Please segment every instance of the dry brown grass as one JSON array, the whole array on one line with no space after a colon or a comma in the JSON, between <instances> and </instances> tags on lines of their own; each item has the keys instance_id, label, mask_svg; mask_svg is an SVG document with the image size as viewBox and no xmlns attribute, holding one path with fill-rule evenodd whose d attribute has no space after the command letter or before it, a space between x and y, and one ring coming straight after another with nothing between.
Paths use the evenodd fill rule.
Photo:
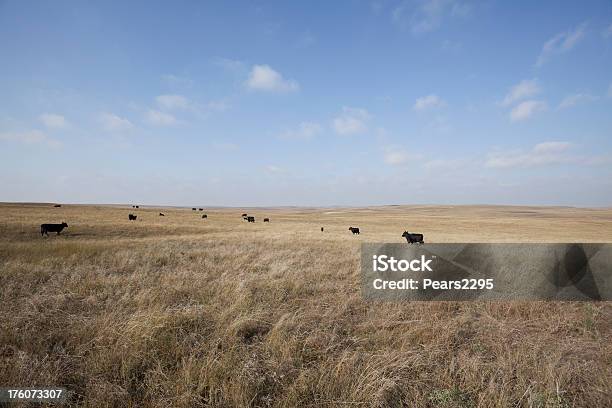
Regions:
<instances>
[{"instance_id":1,"label":"dry brown grass","mask_svg":"<svg viewBox=\"0 0 612 408\"><path fill-rule=\"evenodd\" d=\"M401 242L404 228L425 233L428 242L612 242L612 210L509 207L396 207L324 210L254 209L258 222L250 225L240 219L241 210L207 210L208 221L188 209L162 209L167 217L158 217L159 209L82 206L0 205L0 384L4 386L62 385L75 392L69 404L86 406L181 407L302 406L363 407L599 407L612 406L612 308L610 303L512 302L453 302L371 303L361 300L359 263L359 242ZM70 225L62 236L39 237L40 223L65 221ZM353 237L347 230L350 225L361 227L362 235ZM127 221L129 211L140 215L137 222ZM264 215L271 217L271 224L260 223Z\"/></svg>"}]
</instances>

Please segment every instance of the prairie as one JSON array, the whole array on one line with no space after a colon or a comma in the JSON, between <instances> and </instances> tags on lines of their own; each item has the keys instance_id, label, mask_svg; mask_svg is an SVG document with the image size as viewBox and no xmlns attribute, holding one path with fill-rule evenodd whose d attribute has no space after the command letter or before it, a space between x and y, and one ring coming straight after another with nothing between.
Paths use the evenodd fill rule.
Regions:
<instances>
[{"instance_id":1,"label":"prairie","mask_svg":"<svg viewBox=\"0 0 612 408\"><path fill-rule=\"evenodd\" d=\"M359 264L360 242L402 242L402 231L424 232L426 242L612 242L612 209L586 209L562 207L470 206L396 206L357 208L246 208L193 211L189 208L64 205L0 203L0 386L63 386L72 392L67 406L106 407L288 407L305 406L346 407L612 407L612 304L608 302L367 302L362 299ZM62 223L70 225L58 236L40 237L40 223ZM256 223L246 223L239 215L244 212L256 216ZM347 227L359 227L362 234L353 236ZM139 215L137 221L128 221L128 212Z\"/></svg>"}]
</instances>

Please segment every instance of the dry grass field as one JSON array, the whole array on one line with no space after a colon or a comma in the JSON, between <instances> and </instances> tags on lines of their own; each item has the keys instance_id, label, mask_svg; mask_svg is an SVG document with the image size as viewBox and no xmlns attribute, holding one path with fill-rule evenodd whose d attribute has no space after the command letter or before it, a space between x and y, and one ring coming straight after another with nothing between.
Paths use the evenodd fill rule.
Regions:
<instances>
[{"instance_id":1,"label":"dry grass field","mask_svg":"<svg viewBox=\"0 0 612 408\"><path fill-rule=\"evenodd\" d=\"M360 242L401 242L404 229L424 233L427 242L612 242L612 209L466 206L397 206L349 209L206 209L207 219L190 209L93 206L2 204L0 212L0 386L62 385L74 392L67 405L95 407L303 407L612 407L612 303L567 302L424 302L398 303L364 302L361 295L359 261ZM64 221L70 226L59 236L40 237L39 224ZM242 211L256 216L257 222L251 225L240 218ZM350 235L348 226L361 227L361 236ZM136 222L127 221L131 211L139 216ZM261 222L264 216L272 218L270 224Z\"/></svg>"}]
</instances>

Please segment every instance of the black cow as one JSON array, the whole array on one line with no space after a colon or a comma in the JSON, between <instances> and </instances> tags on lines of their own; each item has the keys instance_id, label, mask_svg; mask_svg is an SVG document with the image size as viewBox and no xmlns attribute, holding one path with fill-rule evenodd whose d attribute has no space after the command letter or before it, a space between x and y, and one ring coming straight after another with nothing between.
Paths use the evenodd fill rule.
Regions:
<instances>
[{"instance_id":1,"label":"black cow","mask_svg":"<svg viewBox=\"0 0 612 408\"><path fill-rule=\"evenodd\" d=\"M192 211L196 211L196 208L192 208Z\"/></svg>"},{"instance_id":2,"label":"black cow","mask_svg":"<svg viewBox=\"0 0 612 408\"><path fill-rule=\"evenodd\" d=\"M165 214L160 212L159 215L160 216L165 216Z\"/></svg>"},{"instance_id":3,"label":"black cow","mask_svg":"<svg viewBox=\"0 0 612 408\"><path fill-rule=\"evenodd\" d=\"M61 204L55 204L54 207L57 208L61 207Z\"/></svg>"},{"instance_id":4,"label":"black cow","mask_svg":"<svg viewBox=\"0 0 612 408\"><path fill-rule=\"evenodd\" d=\"M248 223L249 222L255 223L255 217L253 216L248 216L247 219Z\"/></svg>"},{"instance_id":5,"label":"black cow","mask_svg":"<svg viewBox=\"0 0 612 408\"><path fill-rule=\"evenodd\" d=\"M419 233L411 233L407 231L403 231L405 232L402 235L402 237L406 238L407 242L411 244L424 244L424 235Z\"/></svg>"},{"instance_id":6,"label":"black cow","mask_svg":"<svg viewBox=\"0 0 612 408\"><path fill-rule=\"evenodd\" d=\"M203 214L202 217L203 219L207 219L207 214Z\"/></svg>"},{"instance_id":7,"label":"black cow","mask_svg":"<svg viewBox=\"0 0 612 408\"><path fill-rule=\"evenodd\" d=\"M349 227L349 231L350 231L354 234L360 235L360 231L358 227Z\"/></svg>"},{"instance_id":8,"label":"black cow","mask_svg":"<svg viewBox=\"0 0 612 408\"><path fill-rule=\"evenodd\" d=\"M244 213L240 216L242 217L243 217L243 218L248 216L248 214Z\"/></svg>"},{"instance_id":9,"label":"black cow","mask_svg":"<svg viewBox=\"0 0 612 408\"><path fill-rule=\"evenodd\" d=\"M324 232L324 227L321 227L321 232Z\"/></svg>"},{"instance_id":10,"label":"black cow","mask_svg":"<svg viewBox=\"0 0 612 408\"><path fill-rule=\"evenodd\" d=\"M263 222L270 222L269 218L265 218L264 217Z\"/></svg>"},{"instance_id":11,"label":"black cow","mask_svg":"<svg viewBox=\"0 0 612 408\"><path fill-rule=\"evenodd\" d=\"M135 208L138 209L139 209L139 205L136 205Z\"/></svg>"},{"instance_id":12,"label":"black cow","mask_svg":"<svg viewBox=\"0 0 612 408\"><path fill-rule=\"evenodd\" d=\"M137 218L137 216L132 214L129 214L128 217L130 221L138 219Z\"/></svg>"},{"instance_id":13,"label":"black cow","mask_svg":"<svg viewBox=\"0 0 612 408\"><path fill-rule=\"evenodd\" d=\"M199 211L203 211L203 208L199 208Z\"/></svg>"},{"instance_id":14,"label":"black cow","mask_svg":"<svg viewBox=\"0 0 612 408\"><path fill-rule=\"evenodd\" d=\"M48 236L48 232L56 232L58 236L60 233L63 229L68 227L68 225L65 221L60 224L41 224L41 236L46 235Z\"/></svg>"}]
</instances>

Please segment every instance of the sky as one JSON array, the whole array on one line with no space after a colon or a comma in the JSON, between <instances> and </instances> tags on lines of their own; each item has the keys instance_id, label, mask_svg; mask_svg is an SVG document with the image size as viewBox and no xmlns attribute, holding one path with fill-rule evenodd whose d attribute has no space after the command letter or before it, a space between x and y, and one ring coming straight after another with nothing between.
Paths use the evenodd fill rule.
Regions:
<instances>
[{"instance_id":1,"label":"sky","mask_svg":"<svg viewBox=\"0 0 612 408\"><path fill-rule=\"evenodd\" d=\"M83 203L112 203L193 206L349 206L407 204L479 204L612 206L612 1L473 1L452 0L267 2L107 1L0 1L0 201Z\"/></svg>"}]
</instances>

